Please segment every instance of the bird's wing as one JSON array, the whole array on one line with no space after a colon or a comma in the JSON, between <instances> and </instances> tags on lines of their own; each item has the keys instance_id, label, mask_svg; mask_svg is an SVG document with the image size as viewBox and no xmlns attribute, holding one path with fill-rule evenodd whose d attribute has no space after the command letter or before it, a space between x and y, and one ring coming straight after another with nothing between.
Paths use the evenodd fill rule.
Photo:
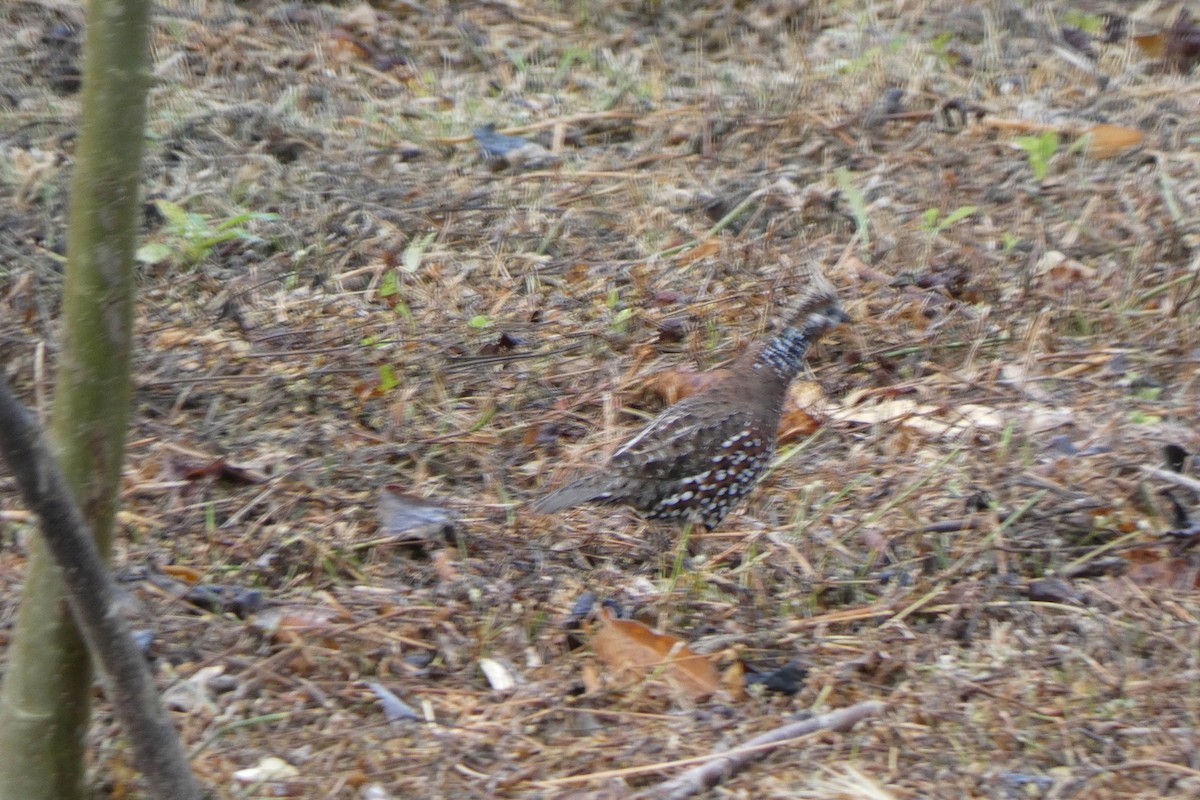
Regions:
<instances>
[{"instance_id":1,"label":"bird's wing","mask_svg":"<svg viewBox=\"0 0 1200 800\"><path fill-rule=\"evenodd\" d=\"M666 409L613 454L610 468L619 474L653 480L671 480L689 477L707 457L704 451L749 429L752 424L752 416L742 408L730 408L728 403L714 402L702 395L694 395Z\"/></svg>"}]
</instances>

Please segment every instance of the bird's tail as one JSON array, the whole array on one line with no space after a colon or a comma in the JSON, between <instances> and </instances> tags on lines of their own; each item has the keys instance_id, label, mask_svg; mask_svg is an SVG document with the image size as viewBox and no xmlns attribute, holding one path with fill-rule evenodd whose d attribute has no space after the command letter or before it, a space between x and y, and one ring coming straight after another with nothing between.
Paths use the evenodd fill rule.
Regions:
<instances>
[{"instance_id":1,"label":"bird's tail","mask_svg":"<svg viewBox=\"0 0 1200 800\"><path fill-rule=\"evenodd\" d=\"M594 475L579 479L536 500L530 509L536 513L543 514L551 514L589 502L618 502L626 495L622 491L623 480L603 475Z\"/></svg>"}]
</instances>

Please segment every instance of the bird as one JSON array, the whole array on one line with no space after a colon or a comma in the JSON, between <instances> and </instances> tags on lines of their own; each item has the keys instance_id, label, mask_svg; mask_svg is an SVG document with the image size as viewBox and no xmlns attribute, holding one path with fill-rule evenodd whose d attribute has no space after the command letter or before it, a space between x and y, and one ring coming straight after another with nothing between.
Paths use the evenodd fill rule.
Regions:
<instances>
[{"instance_id":1,"label":"bird","mask_svg":"<svg viewBox=\"0 0 1200 800\"><path fill-rule=\"evenodd\" d=\"M813 269L790 321L772 339L749 346L711 386L666 408L614 452L606 468L578 479L536 500L531 509L538 514L550 514L587 503L629 505L649 518L695 522L712 531L759 480L774 454L786 391L803 366L808 350L829 330L850 319L827 280Z\"/></svg>"}]
</instances>

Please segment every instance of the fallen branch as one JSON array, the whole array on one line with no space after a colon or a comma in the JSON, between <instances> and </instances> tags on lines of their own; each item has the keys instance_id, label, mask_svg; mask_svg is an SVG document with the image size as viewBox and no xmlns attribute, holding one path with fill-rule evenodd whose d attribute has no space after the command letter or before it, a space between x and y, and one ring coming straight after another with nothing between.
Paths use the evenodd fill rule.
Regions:
<instances>
[{"instance_id":1,"label":"fallen branch","mask_svg":"<svg viewBox=\"0 0 1200 800\"><path fill-rule=\"evenodd\" d=\"M1155 477L1174 483L1179 486L1190 490L1194 492L1200 493L1200 481L1189 476L1172 471L1154 467L1144 466L1141 469L1146 473Z\"/></svg>"},{"instance_id":2,"label":"fallen branch","mask_svg":"<svg viewBox=\"0 0 1200 800\"><path fill-rule=\"evenodd\" d=\"M886 703L879 701L866 701L853 706L784 725L754 738L734 750L713 755L711 760L676 777L639 794L634 798L654 798L658 800L682 800L712 787L791 740L823 730L845 731L861 720L881 713L886 707Z\"/></svg>"},{"instance_id":3,"label":"fallen branch","mask_svg":"<svg viewBox=\"0 0 1200 800\"><path fill-rule=\"evenodd\" d=\"M133 639L127 622L117 608L116 589L91 532L30 412L13 395L6 381L0 374L0 451L10 466L26 505L37 514L47 547L63 575L71 609L89 647L106 673L110 701L132 743L136 762L157 797L185 800L202 796L174 728L161 705L144 659Z\"/></svg>"}]
</instances>

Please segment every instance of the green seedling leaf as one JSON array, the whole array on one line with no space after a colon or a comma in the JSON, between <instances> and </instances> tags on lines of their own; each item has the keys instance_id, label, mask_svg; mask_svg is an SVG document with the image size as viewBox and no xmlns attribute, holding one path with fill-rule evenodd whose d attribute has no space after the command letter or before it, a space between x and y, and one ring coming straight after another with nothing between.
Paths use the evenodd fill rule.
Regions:
<instances>
[{"instance_id":1,"label":"green seedling leaf","mask_svg":"<svg viewBox=\"0 0 1200 800\"><path fill-rule=\"evenodd\" d=\"M1037 136L1023 136L1014 138L1014 142L1018 148L1025 151L1036 179L1042 181L1048 175L1049 163L1059 147L1059 134L1051 129Z\"/></svg>"},{"instance_id":2,"label":"green seedling leaf","mask_svg":"<svg viewBox=\"0 0 1200 800\"><path fill-rule=\"evenodd\" d=\"M479 329L488 327L492 324L490 318L485 315L476 315L469 320L468 323L469 327Z\"/></svg>"},{"instance_id":3,"label":"green seedling leaf","mask_svg":"<svg viewBox=\"0 0 1200 800\"><path fill-rule=\"evenodd\" d=\"M238 240L255 244L263 242L261 238L242 228L234 228L225 230L204 238L195 244L198 250L206 251L219 244L234 240Z\"/></svg>"},{"instance_id":4,"label":"green seedling leaf","mask_svg":"<svg viewBox=\"0 0 1200 800\"><path fill-rule=\"evenodd\" d=\"M399 292L399 276L395 270L389 270L384 276L377 293L379 297L389 297Z\"/></svg>"},{"instance_id":5,"label":"green seedling leaf","mask_svg":"<svg viewBox=\"0 0 1200 800\"><path fill-rule=\"evenodd\" d=\"M944 218L937 226L938 231L945 230L960 221L974 214L977 210L977 206L972 205L968 205L957 208Z\"/></svg>"},{"instance_id":6,"label":"green seedling leaf","mask_svg":"<svg viewBox=\"0 0 1200 800\"><path fill-rule=\"evenodd\" d=\"M152 242L143 245L136 250L135 258L138 262L149 265L156 265L169 259L173 251L168 245L160 242Z\"/></svg>"},{"instance_id":7,"label":"green seedling leaf","mask_svg":"<svg viewBox=\"0 0 1200 800\"><path fill-rule=\"evenodd\" d=\"M1091 14L1081 11L1073 10L1066 10L1062 18L1064 23L1079 29L1091 35L1096 35L1101 33L1106 22L1102 16Z\"/></svg>"},{"instance_id":8,"label":"green seedling leaf","mask_svg":"<svg viewBox=\"0 0 1200 800\"><path fill-rule=\"evenodd\" d=\"M856 228L863 241L864 246L870 247L869 226L869 219L865 197L862 191L854 182L852 175L847 169L840 167L834 172L836 177L839 187L846 197L856 222Z\"/></svg>"},{"instance_id":9,"label":"green seedling leaf","mask_svg":"<svg viewBox=\"0 0 1200 800\"><path fill-rule=\"evenodd\" d=\"M278 214L267 212L245 212L228 219L216 225L214 230L221 231L253 221L274 221L280 218Z\"/></svg>"},{"instance_id":10,"label":"green seedling leaf","mask_svg":"<svg viewBox=\"0 0 1200 800\"><path fill-rule=\"evenodd\" d=\"M200 214L188 212L177 204L166 200L156 200L155 204L165 221L163 232L168 241L145 246L135 256L145 263L159 263L172 258L184 266L194 265L204 260L215 246L229 241L238 240L250 243L261 243L263 239L253 234L242 225L257 220L274 220L279 218L277 214L261 212L244 212L215 224Z\"/></svg>"},{"instance_id":11,"label":"green seedling leaf","mask_svg":"<svg viewBox=\"0 0 1200 800\"><path fill-rule=\"evenodd\" d=\"M930 41L930 46L936 56L942 57L946 55L950 41L955 37L953 31L947 31L939 34Z\"/></svg>"},{"instance_id":12,"label":"green seedling leaf","mask_svg":"<svg viewBox=\"0 0 1200 800\"><path fill-rule=\"evenodd\" d=\"M385 393L393 390L400 384L393 368L387 364L383 364L378 367L380 381L379 386L380 391Z\"/></svg>"},{"instance_id":13,"label":"green seedling leaf","mask_svg":"<svg viewBox=\"0 0 1200 800\"><path fill-rule=\"evenodd\" d=\"M169 201L160 199L153 202L166 221L169 226L180 228L186 227L189 222L191 216L179 205Z\"/></svg>"}]
</instances>

